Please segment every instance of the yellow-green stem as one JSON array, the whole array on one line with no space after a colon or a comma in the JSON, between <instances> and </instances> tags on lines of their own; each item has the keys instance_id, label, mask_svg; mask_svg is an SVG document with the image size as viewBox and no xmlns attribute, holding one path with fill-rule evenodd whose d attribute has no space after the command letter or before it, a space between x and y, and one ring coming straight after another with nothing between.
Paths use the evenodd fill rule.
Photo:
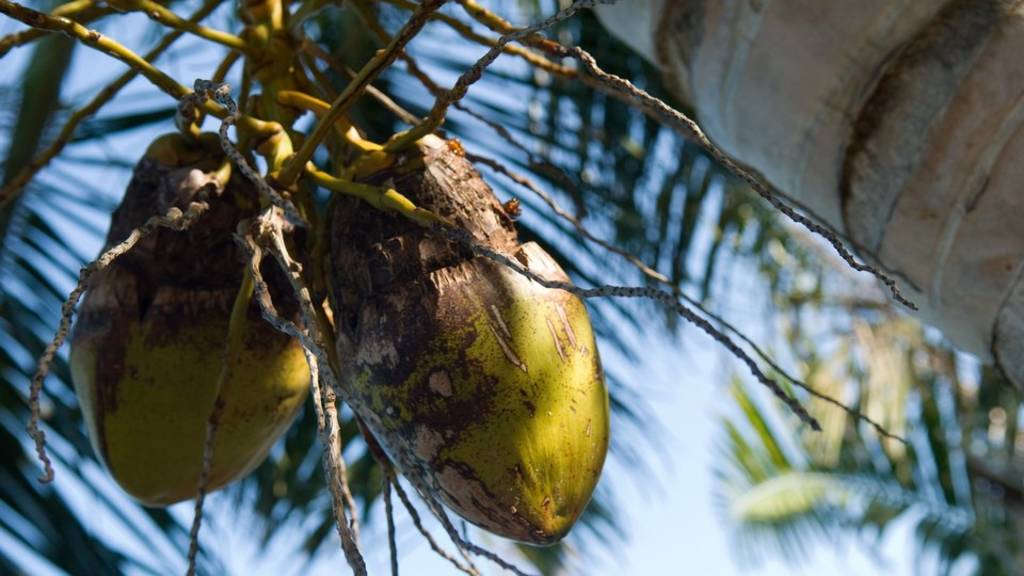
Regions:
<instances>
[{"instance_id":1,"label":"yellow-green stem","mask_svg":"<svg viewBox=\"0 0 1024 576\"><path fill-rule=\"evenodd\" d=\"M230 70L241 56L242 53L235 51L230 51L220 63L212 76L211 81L218 83L223 82L225 78Z\"/></svg>"},{"instance_id":2,"label":"yellow-green stem","mask_svg":"<svg viewBox=\"0 0 1024 576\"><path fill-rule=\"evenodd\" d=\"M361 96L367 86L386 68L391 64L405 46L429 20L430 15L442 6L446 0L425 0L395 36L387 47L376 54L357 74L332 104L331 108L318 122L313 132L305 141L295 156L282 171L279 177L282 184L287 186L295 182L313 155L314 151L325 138L339 118L345 115L354 102Z\"/></svg>"},{"instance_id":3,"label":"yellow-green stem","mask_svg":"<svg viewBox=\"0 0 1024 576\"><path fill-rule=\"evenodd\" d=\"M281 0L261 0L254 2L244 2L241 8L243 17L248 23L253 24L258 23L265 26L271 31L283 31L286 19L285 8Z\"/></svg>"},{"instance_id":4,"label":"yellow-green stem","mask_svg":"<svg viewBox=\"0 0 1024 576\"><path fill-rule=\"evenodd\" d=\"M316 77L321 88L331 99L335 98L337 93L333 90L331 82L315 65L315 60L321 60L337 73L350 79L355 77L355 72L337 62L319 46L307 40L303 45L303 49L306 54L304 61L308 70ZM365 92L404 123L412 125L419 120L411 113L403 108L388 96L372 85L368 85Z\"/></svg>"},{"instance_id":5,"label":"yellow-green stem","mask_svg":"<svg viewBox=\"0 0 1024 576\"><path fill-rule=\"evenodd\" d=\"M572 68L555 62L533 51L514 44L509 44L502 47L504 53L517 56L536 67L561 76L572 77L577 72ZM466 39L491 48L496 44L496 40L479 34L473 30L471 26L447 14L441 13L435 13L431 18L444 23ZM408 11L414 10L419 5L411 0L381 0Z\"/></svg>"},{"instance_id":6,"label":"yellow-green stem","mask_svg":"<svg viewBox=\"0 0 1024 576\"><path fill-rule=\"evenodd\" d=\"M516 27L499 15L489 10L474 0L457 0L458 4L473 18L494 32L504 35L516 32ZM531 34L520 40L525 44L549 52L558 45L540 34Z\"/></svg>"},{"instance_id":7,"label":"yellow-green stem","mask_svg":"<svg viewBox=\"0 0 1024 576\"><path fill-rule=\"evenodd\" d=\"M137 71L159 88L176 99L186 96L190 91L131 50L118 42L107 37L97 31L89 29L68 18L48 15L7 0L0 0L0 12L35 28L62 32L97 50L105 53L121 61Z\"/></svg>"},{"instance_id":8,"label":"yellow-green stem","mask_svg":"<svg viewBox=\"0 0 1024 576\"><path fill-rule=\"evenodd\" d=\"M91 116L114 97L121 89L137 76L138 72L134 68L125 72L93 97L86 105L72 113L58 135L51 144L25 167L0 190L0 208L12 201L29 181L55 157L59 154L71 139L79 124L85 119ZM169 33L152 49L142 57L149 62L154 61L184 34L181 30L176 30ZM208 16L223 0L207 0L188 20L198 22ZM55 14L70 4L65 4L53 12Z\"/></svg>"},{"instance_id":9,"label":"yellow-green stem","mask_svg":"<svg viewBox=\"0 0 1024 576\"><path fill-rule=\"evenodd\" d=\"M113 6L127 10L139 11L144 12L146 16L159 23L174 29L184 31L244 53L249 50L249 46L242 38L226 32L199 25L194 22L182 18L171 10L152 0L111 0L110 2Z\"/></svg>"},{"instance_id":10,"label":"yellow-green stem","mask_svg":"<svg viewBox=\"0 0 1024 576\"><path fill-rule=\"evenodd\" d=\"M431 226L437 224L449 224L444 218L428 210L417 207L412 201L392 188L377 186L355 182L335 177L316 169L313 165L308 165L306 172L315 183L332 191L361 199L377 209L393 211L423 226Z\"/></svg>"},{"instance_id":11,"label":"yellow-green stem","mask_svg":"<svg viewBox=\"0 0 1024 576\"><path fill-rule=\"evenodd\" d=\"M75 17L81 22L90 22L115 12L112 8L96 6L94 0L75 0L56 7L50 15L58 16ZM14 33L0 38L0 59L9 51L16 46L21 46L29 43L48 34L49 31L32 28Z\"/></svg>"},{"instance_id":12,"label":"yellow-green stem","mask_svg":"<svg viewBox=\"0 0 1024 576\"><path fill-rule=\"evenodd\" d=\"M385 145L385 151L399 151L423 137L439 128L443 120L443 116L439 119L430 117L422 119L413 119L411 128L393 136ZM364 22L370 29L382 42L390 43L392 38L380 23L367 0L351 0ZM442 98L446 93L426 73L421 70L412 57L403 51L400 56L406 63L409 73L422 83L425 88L436 98ZM436 106L430 111L433 116Z\"/></svg>"},{"instance_id":13,"label":"yellow-green stem","mask_svg":"<svg viewBox=\"0 0 1024 576\"><path fill-rule=\"evenodd\" d=\"M0 0L0 12L35 28L63 32L89 46L123 62L134 69L161 90L178 100L192 92L127 47L95 30L91 30L68 18L51 16L26 7L9 0ZM269 135L281 129L276 123L265 122L246 115L239 115L235 124L239 129L257 134ZM218 118L225 118L228 114L223 107L207 99L199 105L202 110Z\"/></svg>"},{"instance_id":14,"label":"yellow-green stem","mask_svg":"<svg viewBox=\"0 0 1024 576\"><path fill-rule=\"evenodd\" d=\"M284 105L310 111L320 118L330 110L330 104L305 93L289 90L282 90L277 93L278 102ZM381 145L363 138L344 116L337 120L336 125L339 134L347 140L350 144L363 153L378 151L382 149Z\"/></svg>"},{"instance_id":15,"label":"yellow-green stem","mask_svg":"<svg viewBox=\"0 0 1024 576\"><path fill-rule=\"evenodd\" d=\"M268 168L268 172L272 174L278 171L284 166L286 162L293 154L294 150L290 139L285 131L279 127L278 131L272 134L260 142L257 147L256 151L267 160Z\"/></svg>"}]
</instances>

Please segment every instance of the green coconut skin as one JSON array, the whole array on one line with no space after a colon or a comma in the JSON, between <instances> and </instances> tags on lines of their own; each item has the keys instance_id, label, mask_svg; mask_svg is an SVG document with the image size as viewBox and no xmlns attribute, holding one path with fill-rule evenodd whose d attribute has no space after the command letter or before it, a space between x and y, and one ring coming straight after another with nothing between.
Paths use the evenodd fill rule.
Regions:
<instances>
[{"instance_id":1,"label":"green coconut skin","mask_svg":"<svg viewBox=\"0 0 1024 576\"><path fill-rule=\"evenodd\" d=\"M598 352L585 304L568 292L548 289L491 260L472 256L391 216L366 216L366 208L353 205L339 208L334 217L335 292L338 351L343 364L343 376L363 404L366 424L401 471L422 481L453 510L467 520L495 534L534 545L550 545L565 536L588 504L603 467L609 439L609 404ZM511 221L477 172L451 147L427 144L421 148L422 159L411 159L409 172L392 177L396 187L420 206L435 210L471 231L478 240L500 248L538 275L552 280L569 281L557 264L536 244L517 245Z\"/></svg>"},{"instance_id":2,"label":"green coconut skin","mask_svg":"<svg viewBox=\"0 0 1024 576\"><path fill-rule=\"evenodd\" d=\"M128 231L174 204L183 210L202 188L209 193L210 208L188 232L157 231L95 278L83 300L72 334L70 362L73 381L94 450L121 488L144 505L164 506L196 496L208 418L214 406L232 308L241 283L243 265L231 236L237 221L257 210L256 191L236 177L222 190L213 175L222 163L215 139L205 135L198 144L173 135L158 139L136 167L131 184L112 221L107 247L127 236ZM230 357L230 375L223 387L224 410L218 427L208 488L213 491L251 472L293 421L309 387L309 373L301 346L263 322L253 302L245 310Z\"/></svg>"},{"instance_id":3,"label":"green coconut skin","mask_svg":"<svg viewBox=\"0 0 1024 576\"><path fill-rule=\"evenodd\" d=\"M533 544L550 544L562 538L581 514L600 475L608 445L608 397L603 384L599 357L585 306L570 294L543 288L512 271L478 259L457 268L435 272L430 279L439 289L435 335L415 361L414 371L398 387L375 382L371 370L357 376L357 392L369 399L376 414L383 414L376 425L404 433L417 459L426 462L436 477L443 501L466 519L497 534ZM534 253L532 270L537 271L537 260L549 259L536 244L526 244L520 254ZM550 279L565 280L550 272Z\"/></svg>"},{"instance_id":4,"label":"green coconut skin","mask_svg":"<svg viewBox=\"0 0 1024 576\"><path fill-rule=\"evenodd\" d=\"M120 487L144 505L165 506L196 496L208 417L214 405L233 295L226 293L204 295L185 309L180 291L164 290L141 318L133 317L133 278L119 270L88 296L72 342L71 362L72 376L94 449ZM217 433L208 487L213 491L249 473L263 460L272 444L288 429L308 390L309 376L302 348L255 317L247 321L241 348L233 355L230 381L225 383L225 408Z\"/></svg>"}]
</instances>

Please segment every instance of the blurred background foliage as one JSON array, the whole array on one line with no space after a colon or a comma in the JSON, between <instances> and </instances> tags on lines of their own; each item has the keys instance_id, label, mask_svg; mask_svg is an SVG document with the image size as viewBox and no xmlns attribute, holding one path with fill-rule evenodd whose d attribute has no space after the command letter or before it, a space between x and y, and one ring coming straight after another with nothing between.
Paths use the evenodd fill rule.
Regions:
<instances>
[{"instance_id":1,"label":"blurred background foliage","mask_svg":"<svg viewBox=\"0 0 1024 576\"><path fill-rule=\"evenodd\" d=\"M594 233L664 273L674 289L725 315L724 296L743 271L753 271L769 312L762 340L807 383L865 413L908 441L881 440L870 426L819 400L806 400L825 425L822 434L802 429L772 401L737 376L721 427L718 497L723 515L748 559L779 552L796 563L808 549L848 533L871 544L896 517L914 517L922 553L938 554L947 568L964 563L980 574L1020 574L1024 569L1019 538L1024 436L1018 429L1020 397L998 377L959 357L939 338L894 311L871 284L850 274L822 244L787 225L697 148L622 103L506 56L499 59L444 125L448 136L461 139L467 151L528 176ZM46 385L45 420L60 480L44 488L26 434L28 381L58 319L60 304L102 236L136 157L122 153L169 129L174 103L146 84L135 81L116 102L82 124L63 156L36 178L19 201L0 207L0 541L0 573L32 572L19 562L27 549L67 574L178 572L187 543L186 518L132 504L108 481L89 446L62 355ZM75 69L96 58L61 35L13 50L32 53L0 76L0 136L3 181L12 178L96 90L68 90ZM238 508L252 512L265 543L283 526L300 526L306 536L299 548L310 556L336 544L311 412L308 408L260 469L229 491ZM623 358L608 375L615 419L612 458L627 464L642 483L659 444L640 391L629 382L627 367L642 356L616 327L624 325L669 339L691 332L674 314L644 302L591 301L603 352ZM632 264L583 239L535 195L482 163L478 165L503 200L515 197L523 203L522 237L542 243L582 285L649 282ZM580 554L620 535L614 483L603 482L580 527L558 547L520 551L545 574L577 571ZM551 31L561 42L584 46L607 69L668 100L655 70L608 35L587 12ZM380 44L349 1L322 9L305 27L308 35L343 65L357 69ZM443 24L433 23L414 41L408 53L440 86L449 86L483 51ZM380 495L382 476L349 421L345 430L353 491L366 511ZM375 84L409 110L422 115L433 101L430 92L399 64ZM531 22L559 7L556 2L494 0L484 3L516 24ZM173 72L180 61L216 64L224 52L186 37L159 62ZM366 98L354 113L359 125L378 140L402 127L388 111ZM390 3L369 3L386 30L395 30L409 14ZM207 21L234 32L242 26L227 3ZM130 43L134 47L151 46L160 28L145 19ZM202 572L224 572L217 546L205 546ZM113 538L91 526L98 515L118 524L125 538ZM122 40L118 14L92 24ZM454 4L442 11L491 37ZM325 68L324 73L340 89L348 78ZM192 13L194 2L171 3L179 13ZM75 505L84 493L95 505L88 512Z\"/></svg>"}]
</instances>

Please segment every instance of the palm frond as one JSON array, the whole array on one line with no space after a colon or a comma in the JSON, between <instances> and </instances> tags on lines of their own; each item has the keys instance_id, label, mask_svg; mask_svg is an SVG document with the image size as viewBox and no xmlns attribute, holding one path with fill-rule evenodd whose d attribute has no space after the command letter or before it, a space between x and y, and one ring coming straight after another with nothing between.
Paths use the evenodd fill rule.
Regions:
<instances>
[{"instance_id":1,"label":"palm frond","mask_svg":"<svg viewBox=\"0 0 1024 576\"><path fill-rule=\"evenodd\" d=\"M772 219L696 147L620 103L581 88L580 84L534 74L512 58L502 58L465 101L466 106L508 129L528 152L524 152L476 119L456 110L445 128L467 146L539 181L568 211L580 215L589 230L665 271L674 287L713 302L723 259L760 253L780 232L766 223ZM117 183L127 182L127 170L135 159L107 153L117 143L161 130L174 109L164 97L147 86L82 125L62 160L43 173L12 217L1 247L4 275L0 280L0 338L4 425L1 436L5 471L18 470L10 482L0 482L2 502L24 502L25 509L0 510L0 528L10 531L28 521L57 526L67 517L85 523L67 495L36 486L20 425L27 420L24 391L37 357L57 320L55 312L89 251L82 246L98 247ZM47 384L48 434L67 447L61 470L92 491L98 506L121 518L126 531L163 543L154 546L172 551L160 561L121 549L87 526L81 526L81 543L97 548L99 556L86 556L69 572L104 573L130 564L140 570L161 573L179 564L184 532L177 518L166 512L143 510L118 497L93 460L63 359L59 359ZM265 463L229 492L238 506L253 510L265 543L283 526L304 526L303 551L313 554L335 544L311 411L307 409ZM603 347L611 347L627 368L609 367L608 376L616 428L612 454L633 470L649 470L650 439L661 436L651 426L643 396L628 377L628 361L642 361L623 326L640 333L656 330L665 335L679 330L676 316L644 304L607 301L592 306L594 323ZM542 243L580 284L648 281L627 263L586 242L526 192L489 173L489 180L503 197L521 197L526 207L521 237ZM569 570L601 545L621 538L613 486L602 486L578 529L561 547L524 552L546 574ZM654 69L613 40L589 13L556 31L591 50L606 68L664 96ZM473 51L463 42L433 24L410 50L423 67L444 84L471 65ZM375 49L347 10L331 8L318 15L319 42L357 68ZM358 438L352 421L345 421L345 433L353 492L367 511L380 495L381 472ZM430 105L429 94L405 74L395 70L376 84L418 114ZM781 443L763 459L753 444L744 448L745 465L767 477L784 463L792 468L797 462ZM372 137L383 137L393 132L396 121L374 104L361 102L353 114ZM498 2L497 10L529 21L552 9L552 2ZM102 183L93 187L78 173L102 174ZM212 548L204 560L215 574L218 549ZM41 129L37 142L45 142L52 132L53 120ZM175 54L198 56L193 42ZM222 27L229 30L238 22L225 15ZM47 558L58 549L39 544Z\"/></svg>"}]
</instances>

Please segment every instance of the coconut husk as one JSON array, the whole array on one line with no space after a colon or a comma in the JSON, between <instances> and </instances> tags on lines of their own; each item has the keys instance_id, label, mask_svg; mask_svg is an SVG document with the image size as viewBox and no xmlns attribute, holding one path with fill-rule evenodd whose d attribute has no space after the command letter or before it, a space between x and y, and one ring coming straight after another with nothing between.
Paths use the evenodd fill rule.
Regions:
<instances>
[{"instance_id":1,"label":"coconut husk","mask_svg":"<svg viewBox=\"0 0 1024 576\"><path fill-rule=\"evenodd\" d=\"M122 487L145 504L165 505L194 496L201 462L207 420L216 395L231 309L241 283L245 258L232 237L238 222L258 214L258 197L253 185L236 175L223 187L214 175L224 160L208 137L200 147L170 139L185 157L157 156L157 145L137 164L122 202L113 215L105 250L125 239L137 227L174 206L184 211L193 200L206 200L210 207L188 230L181 232L161 228L139 241L135 247L95 275L85 295L71 335L73 379L96 452ZM233 374L218 437L209 487L213 490L249 472L293 419L308 386L308 374L300 345L263 322L255 302L248 308L242 349L234 352ZM262 269L280 309L294 317L298 306L282 273L271 263Z\"/></svg>"},{"instance_id":2,"label":"coconut husk","mask_svg":"<svg viewBox=\"0 0 1024 576\"><path fill-rule=\"evenodd\" d=\"M607 398L596 347L584 304L568 292L546 289L524 277L398 215L375 210L355 200L340 200L331 216L331 288L343 382L359 397L366 424L403 473L416 478L462 517L497 534L529 543L548 544L562 537L582 511L599 476L607 447ZM431 137L374 182L394 187L417 205L438 214L469 233L475 241L512 256L544 278L569 281L562 270L537 244L519 245L512 219L457 145Z\"/></svg>"}]
</instances>

